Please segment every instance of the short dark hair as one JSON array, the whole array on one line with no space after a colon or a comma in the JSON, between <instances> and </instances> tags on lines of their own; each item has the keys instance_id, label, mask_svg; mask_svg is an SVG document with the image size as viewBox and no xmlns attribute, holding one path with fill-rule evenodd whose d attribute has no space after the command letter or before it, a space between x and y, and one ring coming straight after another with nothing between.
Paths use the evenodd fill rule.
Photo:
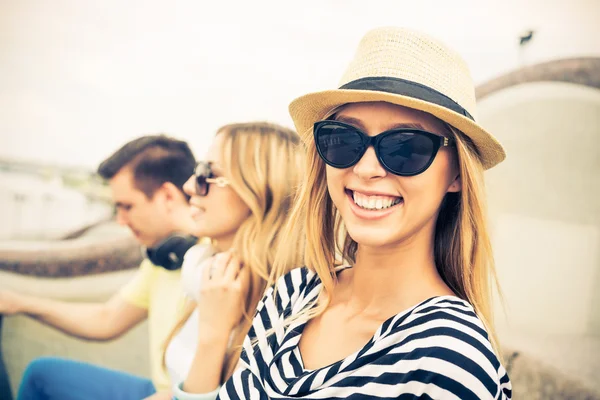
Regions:
<instances>
[{"instance_id":1,"label":"short dark hair","mask_svg":"<svg viewBox=\"0 0 600 400\"><path fill-rule=\"evenodd\" d=\"M100 164L97 171L102 178L109 180L125 167L132 168L135 186L144 193L148 198L152 197L157 189L166 182L171 182L183 192L183 185L193 173L196 163L195 158L189 146L186 142L162 134L142 136L127 143Z\"/></svg>"}]
</instances>

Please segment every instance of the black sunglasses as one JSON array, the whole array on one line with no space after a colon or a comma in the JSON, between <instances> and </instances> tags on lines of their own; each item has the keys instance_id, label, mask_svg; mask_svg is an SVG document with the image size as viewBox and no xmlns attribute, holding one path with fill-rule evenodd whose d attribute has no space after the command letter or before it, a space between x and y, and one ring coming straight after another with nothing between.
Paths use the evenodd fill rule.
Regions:
<instances>
[{"instance_id":1,"label":"black sunglasses","mask_svg":"<svg viewBox=\"0 0 600 400\"><path fill-rule=\"evenodd\" d=\"M424 172L432 163L440 147L449 147L454 145L453 139L422 130L410 128L399 128L386 131L374 136L369 136L354 126L338 121L324 120L314 123L314 137L318 153L325 163L336 168L347 168L356 164L362 157L369 146L373 146L378 160L385 169L394 174L402 176L413 176Z\"/></svg>"},{"instance_id":2,"label":"black sunglasses","mask_svg":"<svg viewBox=\"0 0 600 400\"><path fill-rule=\"evenodd\" d=\"M199 196L204 196L208 195L210 184L215 184L219 187L224 187L230 184L229 179L222 177L215 177L212 171L211 162L198 162L195 170L194 174L196 178L196 194Z\"/></svg>"}]
</instances>

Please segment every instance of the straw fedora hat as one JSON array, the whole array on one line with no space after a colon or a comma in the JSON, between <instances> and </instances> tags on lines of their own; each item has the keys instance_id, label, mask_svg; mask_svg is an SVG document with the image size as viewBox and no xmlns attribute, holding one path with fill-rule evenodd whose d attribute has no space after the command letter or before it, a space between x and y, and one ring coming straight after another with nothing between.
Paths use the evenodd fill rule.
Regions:
<instances>
[{"instance_id":1,"label":"straw fedora hat","mask_svg":"<svg viewBox=\"0 0 600 400\"><path fill-rule=\"evenodd\" d=\"M471 138L477 149L484 168L488 169L505 159L505 151L497 139L481 127L476 121L476 103L474 86L466 63L457 53L438 41L425 34L404 28L386 27L372 30L365 35L359 44L356 54L342 78L338 89L307 94L296 99L290 104L289 109L297 130L307 144L312 142L312 130L314 123L331 115L336 108L349 103L381 101L408 107L426 112L453 126Z\"/></svg>"}]
</instances>

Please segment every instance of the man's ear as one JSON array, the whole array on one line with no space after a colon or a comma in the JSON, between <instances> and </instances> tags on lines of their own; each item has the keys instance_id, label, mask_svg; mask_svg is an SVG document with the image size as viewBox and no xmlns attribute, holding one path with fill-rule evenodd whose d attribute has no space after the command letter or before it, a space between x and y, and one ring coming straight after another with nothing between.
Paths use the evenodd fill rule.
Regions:
<instances>
[{"instance_id":1,"label":"man's ear","mask_svg":"<svg viewBox=\"0 0 600 400\"><path fill-rule=\"evenodd\" d=\"M163 194L167 203L171 203L175 201L180 201L185 198L183 194L179 188L170 182L164 182L159 189Z\"/></svg>"},{"instance_id":2,"label":"man's ear","mask_svg":"<svg viewBox=\"0 0 600 400\"><path fill-rule=\"evenodd\" d=\"M453 192L460 192L462 189L462 181L460 175L457 175L450 185L449 186L447 191L448 193Z\"/></svg>"}]
</instances>

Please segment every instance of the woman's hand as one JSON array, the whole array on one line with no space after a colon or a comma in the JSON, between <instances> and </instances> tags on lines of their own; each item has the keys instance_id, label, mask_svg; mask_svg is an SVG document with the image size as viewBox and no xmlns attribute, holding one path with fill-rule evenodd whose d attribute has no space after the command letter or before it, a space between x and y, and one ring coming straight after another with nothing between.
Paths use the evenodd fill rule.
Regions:
<instances>
[{"instance_id":1,"label":"woman's hand","mask_svg":"<svg viewBox=\"0 0 600 400\"><path fill-rule=\"evenodd\" d=\"M232 252L228 251L215 255L209 266L203 270L202 281L198 302L199 322L200 326L199 330L200 338L209 341L217 339L228 340L232 330L239 323L243 316L244 304L248 289L249 277L249 272Z\"/></svg>"}]
</instances>

